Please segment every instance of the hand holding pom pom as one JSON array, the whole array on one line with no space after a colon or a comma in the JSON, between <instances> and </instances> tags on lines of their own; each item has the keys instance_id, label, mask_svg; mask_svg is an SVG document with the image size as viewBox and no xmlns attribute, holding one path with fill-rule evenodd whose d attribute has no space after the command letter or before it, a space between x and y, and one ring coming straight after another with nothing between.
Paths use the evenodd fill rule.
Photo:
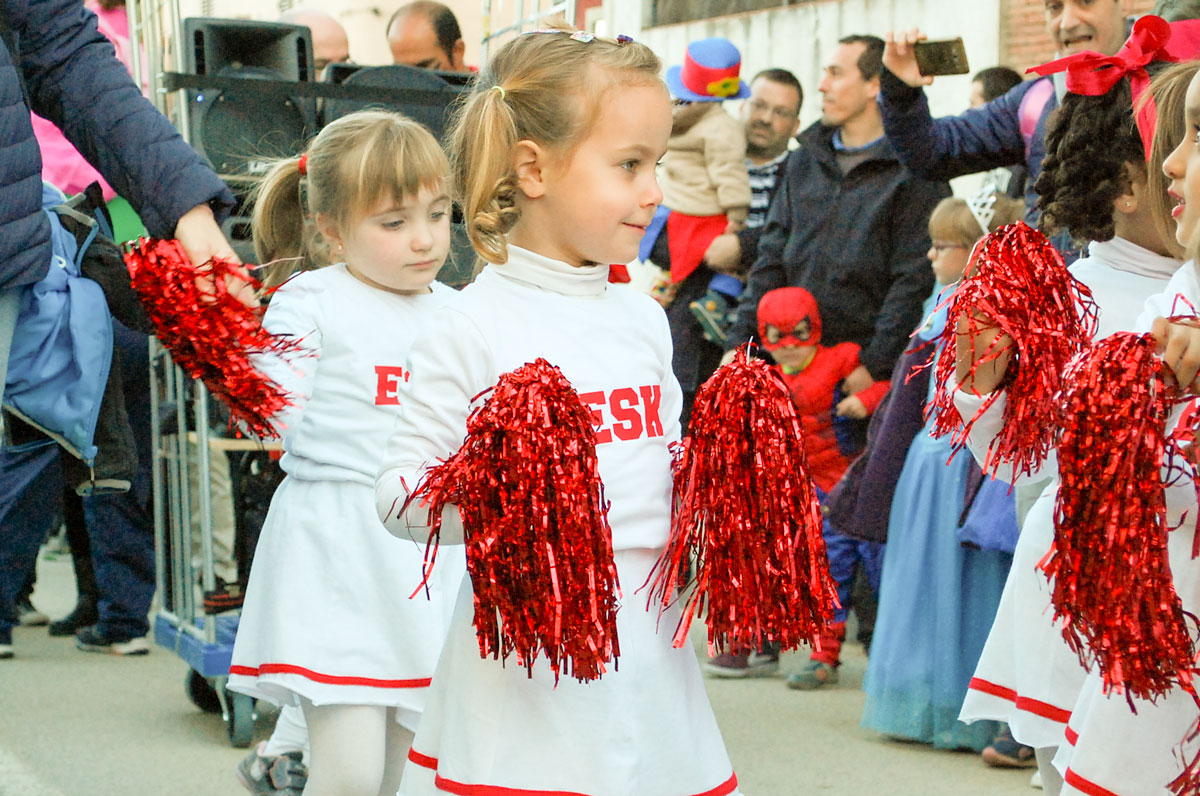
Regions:
<instances>
[{"instance_id":1,"label":"hand holding pom pom","mask_svg":"<svg viewBox=\"0 0 1200 796\"><path fill-rule=\"evenodd\" d=\"M710 653L756 649L765 641L778 641L785 650L816 639L830 621L837 599L826 556L819 503L808 470L800 422L787 387L765 362L750 359L742 348L730 363L723 366L701 387L694 405L689 436L681 446L675 479L676 504L670 541L651 575L651 599L664 607L674 601L682 564L694 559L697 568L694 589L686 600L673 645L684 645L694 612L703 603L707 614Z\"/></svg>"},{"instance_id":2,"label":"hand holding pom pom","mask_svg":"<svg viewBox=\"0 0 1200 796\"><path fill-rule=\"evenodd\" d=\"M131 281L157 331L156 336L170 352L175 363L193 378L201 379L210 392L228 405L233 417L260 438L269 439L279 436L270 419L290 403L287 394L275 383L261 374L251 363L251 355L269 352L299 354L299 342L269 334L261 324L262 309L248 306L226 288L248 277L242 264L217 258L199 265L193 264L178 241L142 239L124 255ZM261 287L251 279L251 288Z\"/></svg>"},{"instance_id":3,"label":"hand holding pom pom","mask_svg":"<svg viewBox=\"0 0 1200 796\"><path fill-rule=\"evenodd\" d=\"M1041 233L1018 221L992 233L977 243L968 273L948 301L948 320L934 376L937 388L926 412L935 419L933 431L936 436L951 435L956 450L964 446L975 418L963 425L954 405L950 379L957 375L962 388L989 394L975 417L982 416L1000 395L995 389L1002 386L1008 391L1003 428L983 469L995 475L1002 463L1011 464L1016 475L1028 475L1039 467L1052 447L1057 432L1059 411L1055 396L1061 384L1061 374L1072 357L1090 343L1096 329L1097 309L1089 289L1070 274L1057 251Z\"/></svg>"},{"instance_id":4,"label":"hand holding pom pom","mask_svg":"<svg viewBox=\"0 0 1200 796\"><path fill-rule=\"evenodd\" d=\"M457 503L462 518L468 570L473 584L476 627L481 655L505 660L515 652L519 664L530 670L539 656L546 655L556 680L565 671L581 681L598 679L619 654L615 617L619 592L606 506L599 476L591 414L560 370L541 358L502 376L482 406L469 416L467 437L461 449L448 460L429 470L400 513L415 499L429 507L431 532L429 565L435 555L443 507Z\"/></svg>"}]
</instances>

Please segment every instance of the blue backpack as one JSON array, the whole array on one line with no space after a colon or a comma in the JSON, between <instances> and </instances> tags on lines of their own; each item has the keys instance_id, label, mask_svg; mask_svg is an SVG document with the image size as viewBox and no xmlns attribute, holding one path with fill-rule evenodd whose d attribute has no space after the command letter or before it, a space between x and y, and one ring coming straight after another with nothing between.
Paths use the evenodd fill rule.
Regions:
<instances>
[{"instance_id":1,"label":"blue backpack","mask_svg":"<svg viewBox=\"0 0 1200 796\"><path fill-rule=\"evenodd\" d=\"M62 225L61 214L80 214L68 205L66 196L55 187L43 182L43 210L51 226L52 260L43 280L21 288L20 308L11 348L3 402L4 409L52 438L90 467L98 451L93 441L102 398L112 362L113 342L112 322L104 292L98 284L80 274L83 256L98 234L113 235L102 212L88 216L90 231L81 242Z\"/></svg>"}]
</instances>

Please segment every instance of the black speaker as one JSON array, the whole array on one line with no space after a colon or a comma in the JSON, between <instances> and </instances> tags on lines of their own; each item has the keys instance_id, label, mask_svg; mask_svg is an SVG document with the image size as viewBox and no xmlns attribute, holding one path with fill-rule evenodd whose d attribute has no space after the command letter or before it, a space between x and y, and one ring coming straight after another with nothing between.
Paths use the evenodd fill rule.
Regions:
<instances>
[{"instance_id":1,"label":"black speaker","mask_svg":"<svg viewBox=\"0 0 1200 796\"><path fill-rule=\"evenodd\" d=\"M315 114L308 102L277 92L259 92L242 89L218 90L188 90L190 142L225 180L233 182L261 176L271 159L298 155L316 128ZM279 23L209 18L187 18L183 23L185 43L182 49L184 71L201 76L249 78L285 81L310 81L313 75L311 32L308 27Z\"/></svg>"},{"instance_id":2,"label":"black speaker","mask_svg":"<svg viewBox=\"0 0 1200 796\"><path fill-rule=\"evenodd\" d=\"M433 102L406 102L401 99L393 103L369 102L354 100L326 100L323 105L322 124L326 124L350 113L370 107L380 107L396 111L425 125L437 139L442 140L447 129L453 105L461 93L468 88L473 75L426 70L403 65L393 65L373 67L361 67L350 64L331 64L327 69L324 80L345 85L404 90L419 92L422 97Z\"/></svg>"}]
</instances>

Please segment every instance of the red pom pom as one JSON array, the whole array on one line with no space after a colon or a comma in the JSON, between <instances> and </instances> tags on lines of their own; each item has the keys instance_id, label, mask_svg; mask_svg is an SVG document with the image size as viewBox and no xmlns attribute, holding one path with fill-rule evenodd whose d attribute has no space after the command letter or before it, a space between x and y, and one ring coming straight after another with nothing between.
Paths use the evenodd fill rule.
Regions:
<instances>
[{"instance_id":1,"label":"red pom pom","mask_svg":"<svg viewBox=\"0 0 1200 796\"><path fill-rule=\"evenodd\" d=\"M485 403L469 416L466 442L449 460L429 470L408 501L419 500L430 508L432 532L428 557L433 560L443 507L456 503L464 525L467 566L474 590L474 620L482 655L504 660L515 651L519 663L529 671L540 654L546 655L556 679L564 671L581 681L598 679L619 653L615 618L619 590L607 512L597 464L592 416L561 371L541 358L502 376Z\"/></svg>"},{"instance_id":2,"label":"red pom pom","mask_svg":"<svg viewBox=\"0 0 1200 796\"><path fill-rule=\"evenodd\" d=\"M1168 528L1162 464L1172 447L1164 431L1177 393L1167 386L1152 336L1120 332L1100 342L1073 363L1064 380L1065 420L1058 446L1060 480L1055 517L1055 541L1042 567L1053 582L1052 603L1064 623L1063 636L1085 665L1096 662L1106 690L1123 689L1128 695L1151 700L1179 684L1190 691L1193 650L1182 606L1173 584L1167 552Z\"/></svg>"},{"instance_id":3,"label":"red pom pom","mask_svg":"<svg viewBox=\"0 0 1200 796\"><path fill-rule=\"evenodd\" d=\"M201 379L211 393L227 404L234 418L263 440L279 437L270 419L291 403L286 393L273 381L254 369L250 356L265 353L299 353L299 341L270 334L261 326L262 309L250 308L228 292L223 280L231 276L248 281L255 290L262 286L248 277L243 265L217 258L199 266L192 263L178 241L142 239L124 254L132 283L157 330L156 336L171 354L173 361L193 378ZM195 282L206 276L216 280L213 294L202 293Z\"/></svg>"},{"instance_id":4,"label":"red pom pom","mask_svg":"<svg viewBox=\"0 0 1200 796\"><path fill-rule=\"evenodd\" d=\"M987 324L980 316L992 319L987 328L998 328L1014 340L1014 355L1001 386L1008 392L1003 429L993 446L984 470L995 475L1003 462L1011 465L1017 475L1027 475L1036 470L1052 448L1061 410L1056 398L1062 374L1072 357L1092 342L1099 314L1088 287L1070 275L1059 254L1042 234L1020 221L991 233L975 247L970 272L948 300L948 316L934 376L937 387L926 414L935 418L932 431L936 437L951 434L955 451L964 446L975 417L964 425L953 402L953 391L947 388L956 371L956 339L960 319L966 323L972 340ZM1002 393L999 389L988 395L975 418L981 416ZM975 363L975 368L1001 354L998 349Z\"/></svg>"},{"instance_id":5,"label":"red pom pom","mask_svg":"<svg viewBox=\"0 0 1200 796\"><path fill-rule=\"evenodd\" d=\"M697 392L688 438L679 449L675 485L676 504L670 541L651 575L651 598L666 607L675 597L682 567L694 559L696 566L694 589L687 598L673 644L683 646L695 611L703 602L707 616L709 653L758 649L764 641L777 641L786 650L816 640L831 620L837 590L828 570L819 502L808 472L802 429L791 395L779 376L765 362L750 359L742 348L731 363L719 369Z\"/></svg>"}]
</instances>

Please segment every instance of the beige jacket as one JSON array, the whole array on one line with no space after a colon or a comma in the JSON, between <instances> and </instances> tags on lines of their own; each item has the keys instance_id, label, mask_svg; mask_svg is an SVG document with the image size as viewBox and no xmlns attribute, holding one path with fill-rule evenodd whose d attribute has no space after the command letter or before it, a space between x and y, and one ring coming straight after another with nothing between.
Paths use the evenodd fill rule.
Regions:
<instances>
[{"instance_id":1,"label":"beige jacket","mask_svg":"<svg viewBox=\"0 0 1200 796\"><path fill-rule=\"evenodd\" d=\"M725 213L731 222L744 223L751 198L751 193L745 160L746 143L742 124L723 110L721 102L687 104L676 110L674 125L659 175L664 198L663 204L673 211L694 216L713 216Z\"/></svg>"}]
</instances>

